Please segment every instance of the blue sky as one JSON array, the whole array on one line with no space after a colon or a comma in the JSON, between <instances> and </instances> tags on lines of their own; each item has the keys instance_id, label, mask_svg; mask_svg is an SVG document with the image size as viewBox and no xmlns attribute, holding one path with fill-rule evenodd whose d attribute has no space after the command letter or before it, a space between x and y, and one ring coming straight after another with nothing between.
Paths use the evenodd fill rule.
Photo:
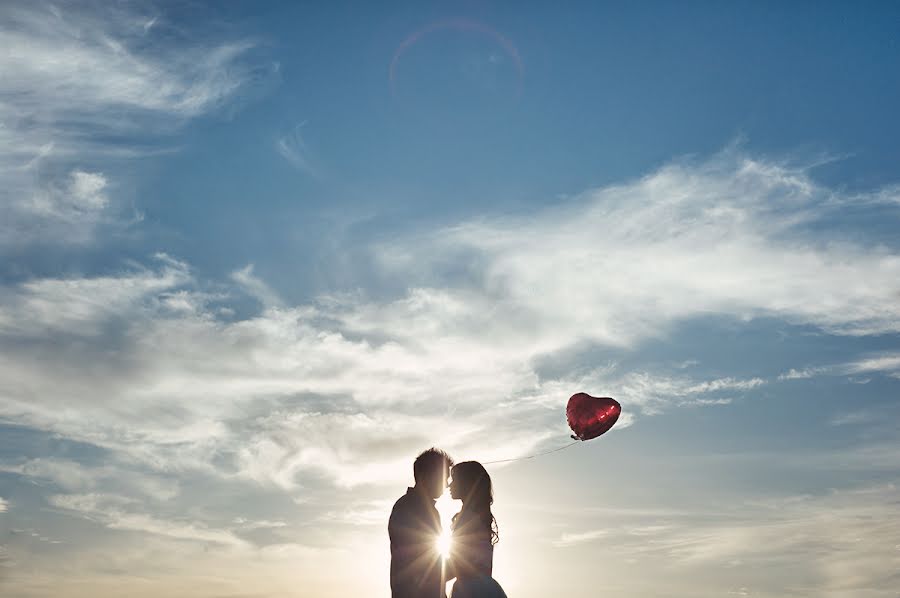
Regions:
<instances>
[{"instance_id":1,"label":"blue sky","mask_svg":"<svg viewBox=\"0 0 900 598\"><path fill-rule=\"evenodd\" d=\"M565 400L576 391L617 397L625 410L618 426L605 437L539 459L493 467L500 535L494 574L512 596L719 596L895 598L899 570L900 272L898 145L900 134L900 11L893 5L717 3L575 4L560 8L482 2L301 6L290 3L169 4L9 3L0 8L0 470L0 587L11 596L388 596L386 514L411 480L411 458L434 443L461 459L509 459L566 444Z\"/></svg>"}]
</instances>

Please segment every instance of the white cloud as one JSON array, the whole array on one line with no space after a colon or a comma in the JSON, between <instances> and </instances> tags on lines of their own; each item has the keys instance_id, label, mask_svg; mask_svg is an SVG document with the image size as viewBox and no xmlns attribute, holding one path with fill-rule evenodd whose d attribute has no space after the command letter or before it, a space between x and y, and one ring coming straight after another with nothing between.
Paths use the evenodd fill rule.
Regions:
<instances>
[{"instance_id":1,"label":"white cloud","mask_svg":"<svg viewBox=\"0 0 900 598\"><path fill-rule=\"evenodd\" d=\"M139 512L130 512L125 509L135 506L133 501L121 497L99 494L87 495L53 495L49 500L56 507L76 512L87 518L100 523L111 529L134 531L177 539L243 547L248 544L229 530L210 529L203 525L193 522L175 522L161 519Z\"/></svg>"},{"instance_id":2,"label":"white cloud","mask_svg":"<svg viewBox=\"0 0 900 598\"><path fill-rule=\"evenodd\" d=\"M7 500L2 497L0 497L0 513L6 512L8 509L9 504Z\"/></svg>"},{"instance_id":3,"label":"white cloud","mask_svg":"<svg viewBox=\"0 0 900 598\"><path fill-rule=\"evenodd\" d=\"M331 511L324 514L321 519L327 521L333 521L349 525L358 526L381 526L389 519L394 502L391 500L379 500L361 504L358 503L349 505L346 509L339 511ZM440 503L438 503L438 508L440 512Z\"/></svg>"},{"instance_id":4,"label":"white cloud","mask_svg":"<svg viewBox=\"0 0 900 598\"><path fill-rule=\"evenodd\" d=\"M576 338L625 347L666 333L672 323L715 313L741 318L774 317L793 323L813 325L835 334L859 335L900 331L898 303L900 256L883 246L868 247L830 233L828 240L805 228L826 214L833 218L834 191L817 186L804 172L726 152L705 164L672 164L640 180L589 192L567 203L514 219L508 217L474 220L411 240L385 244L380 250L380 263L388 269L425 282L450 265L468 265L481 302L468 300L473 289L425 290L443 304L460 306L447 325L479 327L517 346L524 342L533 349L550 351Z\"/></svg>"},{"instance_id":5,"label":"white cloud","mask_svg":"<svg viewBox=\"0 0 900 598\"><path fill-rule=\"evenodd\" d=\"M564 533L558 539L553 542L554 546L561 547L568 547L593 541L602 538L609 533L605 530L593 530L588 532L568 533Z\"/></svg>"},{"instance_id":6,"label":"white cloud","mask_svg":"<svg viewBox=\"0 0 900 598\"><path fill-rule=\"evenodd\" d=\"M111 488L147 500L165 501L170 500L178 494L178 482L172 479L129 470L114 462L99 466L88 466L73 460L51 457L24 459L18 463L0 462L0 472L12 473L29 478L33 482L43 484L49 482L59 489L68 492L79 492L94 491L100 488Z\"/></svg>"},{"instance_id":7,"label":"white cloud","mask_svg":"<svg viewBox=\"0 0 900 598\"><path fill-rule=\"evenodd\" d=\"M321 168L317 165L309 148L300 131L306 125L305 121L292 129L290 133L276 139L275 144L276 151L288 162L293 166L314 178L319 178Z\"/></svg>"},{"instance_id":8,"label":"white cloud","mask_svg":"<svg viewBox=\"0 0 900 598\"><path fill-rule=\"evenodd\" d=\"M156 257L165 265L159 272L143 270L126 275L93 278L39 279L23 283L11 293L9 289L0 290L0 333L13 336L41 337L51 333L62 333L92 336L102 334L102 324L118 318L131 317L142 308L141 302L150 301L157 305L162 291L187 283L190 279L186 265L161 254Z\"/></svg>"},{"instance_id":9,"label":"white cloud","mask_svg":"<svg viewBox=\"0 0 900 598\"><path fill-rule=\"evenodd\" d=\"M884 372L891 373L900 371L900 354L890 353L862 359L849 363L844 366L845 371L849 373Z\"/></svg>"},{"instance_id":10,"label":"white cloud","mask_svg":"<svg viewBox=\"0 0 900 598\"><path fill-rule=\"evenodd\" d=\"M269 529L286 527L287 523L283 521L257 520L249 520L239 517L234 519L234 523L238 525L241 530Z\"/></svg>"},{"instance_id":11,"label":"white cloud","mask_svg":"<svg viewBox=\"0 0 900 598\"><path fill-rule=\"evenodd\" d=\"M0 414L16 421L103 446L154 469L189 468L293 491L302 486L301 478L323 474L343 487L405 479L409 455L431 444L454 447L484 460L511 458L532 452L543 443L569 436L561 412L566 398L576 390L612 391L627 407L618 427L626 427L638 412L654 413L675 405L697 405L728 402L719 393L748 391L763 381L725 378L708 381L602 367L580 375L542 381L530 367L528 354L500 351L479 336L423 331L417 340L398 338L403 330L382 327L383 341L341 333L339 321L347 318L347 303L269 309L254 318L233 322L218 321L216 306L190 300L191 292L180 288L195 285L186 265L161 255L162 265L157 271L140 270L106 278L32 281L5 290L0 319L0 332L10 338L31 337L32 350L5 351ZM403 302L411 326L426 326L420 315L441 319L417 299ZM184 292L195 309L172 309L169 299ZM110 338L118 339L115 355L105 351ZM376 306L363 304L356 309L371 312ZM34 462L27 467L32 475L39 475ZM219 455L219 466L211 466L212 455ZM502 436L491 430L502 425Z\"/></svg>"},{"instance_id":12,"label":"white cloud","mask_svg":"<svg viewBox=\"0 0 900 598\"><path fill-rule=\"evenodd\" d=\"M636 415L658 413L674 406L722 405L767 383L760 377L723 376L709 380L667 371L623 370L614 364L566 370L545 378L535 369L538 359L580 345L631 346L666 333L677 321L707 315L766 315L819 326L833 333L859 334L896 328L897 257L882 248L823 244L790 227L813 220L817 200L834 194L819 188L802 173L725 154L704 165L671 165L639 181L586 194L574 203L515 220L473 222L379 247L380 264L390 272L406 267L410 290L393 299L369 300L361 295L326 295L309 304L290 307L247 267L232 273L232 280L268 308L259 315L238 321L219 319L227 295L203 295L186 265L163 255L159 270L138 270L108 277L35 280L1 290L0 334L39 341L28 351L3 349L0 413L6 417L113 449L152 467L196 468L294 492L306 477L324 475L344 487L397 479L409 454L433 443L475 454L482 460L514 458L568 436L560 408L574 391L616 396L626 408L618 427L627 427ZM472 264L474 275L464 285L450 278L435 279L448 259ZM856 370L893 364L881 358ZM864 283L878 271L880 285ZM502 424L503 441L491 430ZM418 285L427 276L434 284Z\"/></svg>"},{"instance_id":13,"label":"white cloud","mask_svg":"<svg viewBox=\"0 0 900 598\"><path fill-rule=\"evenodd\" d=\"M276 292L260 279L253 274L253 264L250 264L243 268L232 272L231 278L240 285L243 290L256 299L265 307L279 307L283 306L283 302Z\"/></svg>"},{"instance_id":14,"label":"white cloud","mask_svg":"<svg viewBox=\"0 0 900 598\"><path fill-rule=\"evenodd\" d=\"M92 487L94 482L93 476L87 474L86 469L75 461L51 459L31 459L19 464L0 463L0 471L7 473L13 473L34 478L51 480L60 487L65 489L74 490Z\"/></svg>"},{"instance_id":15,"label":"white cloud","mask_svg":"<svg viewBox=\"0 0 900 598\"><path fill-rule=\"evenodd\" d=\"M69 173L69 180L63 188L50 188L38 193L31 197L29 202L23 203L21 207L30 211L35 215L40 217L73 223L84 222L96 222L100 217L100 213L109 203L105 190L108 182L102 173L91 173L78 170L74 170Z\"/></svg>"},{"instance_id":16,"label":"white cloud","mask_svg":"<svg viewBox=\"0 0 900 598\"><path fill-rule=\"evenodd\" d=\"M6 49L0 59L0 69L4 74L0 87L0 180L4 181L0 193L0 247L37 241L43 243L83 243L93 240L99 225L125 226L133 219L126 202L117 202L108 194L117 175L98 171L96 165L109 159L141 155L140 145L178 127L183 122L220 107L226 100L233 99L247 79L255 75L243 59L253 45L250 41L214 42L197 37L186 38L175 29L162 31L145 27L147 19L132 6L55 5L42 2L11 2L0 7L0 45ZM130 143L103 141L128 136Z\"/></svg>"},{"instance_id":17,"label":"white cloud","mask_svg":"<svg viewBox=\"0 0 900 598\"><path fill-rule=\"evenodd\" d=\"M103 276L36 279L0 288L0 418L103 447L116 457L107 470L36 460L13 464L19 474L60 485L52 504L109 528L252 551L240 534L283 528L263 517L216 525L215 517L166 515L151 508L167 496L140 486L139 476L114 493L107 491L115 474L133 469L180 480L197 475L297 498L325 483L343 488L400 483L409 476L409 456L434 443L458 456L487 460L520 457L568 437L563 414L564 400L576 390L617 397L625 407L618 430L640 416L678 407L720 404L766 385L768 380L740 371L701 378L694 368L626 368L606 360L542 375L537 362L575 347L636 348L670 332L678 322L717 314L738 320L759 315L816 326L839 335L895 330L898 258L884 247L825 243L793 226L813 221L819 199L833 194L817 187L803 173L750 161L721 158L708 165L674 165L636 182L588 193L570 204L513 221L485 220L398 240L377 250L382 275L401 273L409 288L389 299L333 294L303 305L289 306L247 267L232 274L232 283L263 302L263 312L243 319L221 318L229 292L210 296L185 264L161 254L155 268L135 267ZM654 551L678 564L754 558L748 544L774 542L775 531L738 522L696 532L677 521L657 527L646 522L604 535L595 526L558 536L558 545L608 541L625 534L634 557ZM326 520L364 523L379 518L384 505L354 499L328 506ZM895 452L882 449L833 468L891 467ZM893 371L896 356L889 354L862 359L846 371ZM807 519L797 525L779 520L779 534L822 532ZM87 198L106 191L99 179L88 177L76 185ZM465 281L441 274L448 262L472 269ZM781 378L802 377L793 369Z\"/></svg>"},{"instance_id":18,"label":"white cloud","mask_svg":"<svg viewBox=\"0 0 900 598\"><path fill-rule=\"evenodd\" d=\"M790 370L778 376L778 380L789 380L806 379L811 378L816 375L828 370L824 368L806 368L798 370L798 369L791 368Z\"/></svg>"},{"instance_id":19,"label":"white cloud","mask_svg":"<svg viewBox=\"0 0 900 598\"><path fill-rule=\"evenodd\" d=\"M832 375L851 376L856 374L875 373L885 373L889 375L895 375L900 373L900 355L893 353L883 353L876 355L872 355L848 362L824 366L809 367L798 370L793 368L786 372L779 375L777 380L790 380L811 378L818 375ZM850 378L851 381L861 384L869 383L869 379L860 379Z\"/></svg>"},{"instance_id":20,"label":"white cloud","mask_svg":"<svg viewBox=\"0 0 900 598\"><path fill-rule=\"evenodd\" d=\"M81 209L90 210L103 209L108 203L108 199L104 193L107 183L106 178L100 173L92 173L76 170L71 173L72 179L70 185L70 194L75 205Z\"/></svg>"},{"instance_id":21,"label":"white cloud","mask_svg":"<svg viewBox=\"0 0 900 598\"><path fill-rule=\"evenodd\" d=\"M685 390L685 394L689 394L702 393L723 390L749 390L765 384L765 380L755 376L755 378L744 380L739 380L732 378L717 379L693 385L689 387Z\"/></svg>"},{"instance_id":22,"label":"white cloud","mask_svg":"<svg viewBox=\"0 0 900 598\"><path fill-rule=\"evenodd\" d=\"M250 47L247 41L211 47L162 47L135 27L138 15L121 8L92 12L67 7L60 10L39 2L9 6L4 11L4 26L0 31L0 38L9 50L4 63L5 85L34 102L34 108L55 114L66 114L89 121L93 125L109 123L96 121L98 107L118 106L193 117L233 93L241 84L241 71L231 72L222 69ZM125 123L114 123L117 129Z\"/></svg>"},{"instance_id":23,"label":"white cloud","mask_svg":"<svg viewBox=\"0 0 900 598\"><path fill-rule=\"evenodd\" d=\"M874 417L872 413L864 411L853 411L849 412L841 413L831 418L830 424L835 426L861 424L864 423L869 423L873 421Z\"/></svg>"},{"instance_id":24,"label":"white cloud","mask_svg":"<svg viewBox=\"0 0 900 598\"><path fill-rule=\"evenodd\" d=\"M119 596L126 587L130 597L149 598L160 596L206 597L211 596L248 596L337 595L350 586L353 595L362 595L386 566L373 550L317 549L295 542L282 542L261 547L230 542L228 537L197 538L213 530L198 526L192 531L162 529L163 533L142 533L129 529L108 531L100 541L96 536L79 537L76 543L67 539L47 550L47 542L42 550L24 551L22 545L9 547L9 552L0 551L0 563L7 555L13 565L27 563L35 568L15 566L3 569L4 586L12 588L16 595L45 596L58 594L58 588L65 587L67 596L82 598L90 596ZM353 579L334 575L334 570L354 570Z\"/></svg>"},{"instance_id":25,"label":"white cloud","mask_svg":"<svg viewBox=\"0 0 900 598\"><path fill-rule=\"evenodd\" d=\"M560 548L582 542L592 542L591 554L603 554L611 567L620 567L619 563L640 565L639 571L654 570L661 578L671 575L679 586L696 574L704 575L704 588L711 589L721 585L744 585L752 578L753 595L770 597L781 596L790 588L805 587L803 594L889 597L896 570L900 523L892 513L900 496L893 484L829 492L825 494L784 497L744 504L725 503L717 507L704 503L702 507L650 517L639 510L632 514L621 512L614 518L602 517L604 528L585 532L566 532L552 542ZM767 576L747 575L747 571L767 570ZM618 569L620 576L633 577L627 569ZM672 593L682 594L673 586ZM586 520L585 526L597 524Z\"/></svg>"},{"instance_id":26,"label":"white cloud","mask_svg":"<svg viewBox=\"0 0 900 598\"><path fill-rule=\"evenodd\" d=\"M712 398L704 395L719 393L725 391L746 392L767 383L761 378L742 379L726 378L702 381L682 376L673 376L637 371L628 373L623 376L607 375L595 381L589 377L581 384L588 388L597 387L615 389L615 394L625 406L623 410L632 411L636 408L648 414L658 413L667 407L682 406L728 404L730 398L713 396Z\"/></svg>"}]
</instances>

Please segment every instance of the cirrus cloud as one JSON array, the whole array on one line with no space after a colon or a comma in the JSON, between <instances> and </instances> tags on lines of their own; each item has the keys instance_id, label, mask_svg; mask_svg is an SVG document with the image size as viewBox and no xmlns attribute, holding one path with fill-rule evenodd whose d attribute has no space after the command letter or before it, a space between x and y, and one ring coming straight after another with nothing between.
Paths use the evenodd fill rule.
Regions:
<instances>
[{"instance_id":1,"label":"cirrus cloud","mask_svg":"<svg viewBox=\"0 0 900 598\"><path fill-rule=\"evenodd\" d=\"M0 89L0 211L0 248L13 248L32 243L78 244L93 241L100 226L122 227L140 219L126 202L111 195L118 178L101 165L154 152L154 138L177 129L182 123L213 111L234 100L249 79L260 79L260 71L273 70L272 66L257 67L245 58L255 45L251 40L226 41L178 36L149 5L83 6L58 5L44 2L9 2L0 7L0 44L6 49L0 58L0 69L4 74Z\"/></svg>"},{"instance_id":2,"label":"cirrus cloud","mask_svg":"<svg viewBox=\"0 0 900 598\"><path fill-rule=\"evenodd\" d=\"M806 172L728 152L705 163L674 163L640 180L585 193L570 203L509 219L487 217L404 237L370 248L376 277L405 282L396 294L324 291L315 300L296 305L245 267L223 282L199 279L188 264L161 253L149 266L134 265L101 275L33 279L0 287L0 420L94 447L104 455L104 467L74 466L85 478L66 476L59 461L30 459L2 465L4 472L54 484L51 505L108 529L190 544L211 544L247 554L298 531L288 526L241 526L232 507L202 508L206 500L188 492L195 478L238 492L250 487L271 501L281 497L308 510L312 522L377 516L359 512L357 495L318 505L314 499L321 488L365 490L403 483L411 454L431 444L486 461L527 455L567 436L561 405L572 390L612 389L626 408L614 434L641 418L681 407L724 408L737 397L764 389L773 381L736 365L734 371L706 373L698 362L625 365L613 358L592 358L592 349L623 357L675 332L680 322L713 316L748 327L758 316L813 327L830 335L880 334L897 331L900 261L894 248L820 238L816 220L853 200L816 184ZM894 371L893 354L861 357L847 371ZM687 562L703 562L702 541L677 546L671 549ZM231 302L247 294L260 300L260 311L239 317ZM573 532L556 540L559 546L607 539L601 534ZM106 192L97 178L77 183L86 195ZM805 370L793 370L780 379L803 379ZM575 363L560 357L574 353L588 355ZM758 537L752 529L729 542Z\"/></svg>"}]
</instances>

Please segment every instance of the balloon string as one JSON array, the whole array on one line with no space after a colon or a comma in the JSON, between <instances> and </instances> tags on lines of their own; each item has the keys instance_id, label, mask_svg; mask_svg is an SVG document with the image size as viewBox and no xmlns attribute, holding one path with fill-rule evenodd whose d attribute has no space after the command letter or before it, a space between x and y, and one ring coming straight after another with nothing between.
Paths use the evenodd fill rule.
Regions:
<instances>
[{"instance_id":1,"label":"balloon string","mask_svg":"<svg viewBox=\"0 0 900 598\"><path fill-rule=\"evenodd\" d=\"M493 464L526 460L560 451L561 451L581 442L577 440L573 442L558 448L535 454L523 457L507 459L482 462L483 465Z\"/></svg>"}]
</instances>

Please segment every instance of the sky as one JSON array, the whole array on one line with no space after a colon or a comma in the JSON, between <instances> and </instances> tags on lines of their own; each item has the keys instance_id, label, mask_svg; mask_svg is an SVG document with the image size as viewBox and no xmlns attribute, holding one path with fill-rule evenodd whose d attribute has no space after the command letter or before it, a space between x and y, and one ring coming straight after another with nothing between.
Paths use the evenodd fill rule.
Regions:
<instances>
[{"instance_id":1,"label":"sky","mask_svg":"<svg viewBox=\"0 0 900 598\"><path fill-rule=\"evenodd\" d=\"M466 0L407 3L181 2L3 2L0 15L0 591L12 597L389 597L387 515L412 481L412 460L422 449L439 445L458 461L524 458L569 443L564 403L575 392L616 397L624 408L616 428L600 438L534 459L490 465L499 531L493 574L511 597L752 597L895 598L900 581L900 118L900 6L894 3L567 3L563 6ZM442 498L445 517L460 506Z\"/></svg>"}]
</instances>

